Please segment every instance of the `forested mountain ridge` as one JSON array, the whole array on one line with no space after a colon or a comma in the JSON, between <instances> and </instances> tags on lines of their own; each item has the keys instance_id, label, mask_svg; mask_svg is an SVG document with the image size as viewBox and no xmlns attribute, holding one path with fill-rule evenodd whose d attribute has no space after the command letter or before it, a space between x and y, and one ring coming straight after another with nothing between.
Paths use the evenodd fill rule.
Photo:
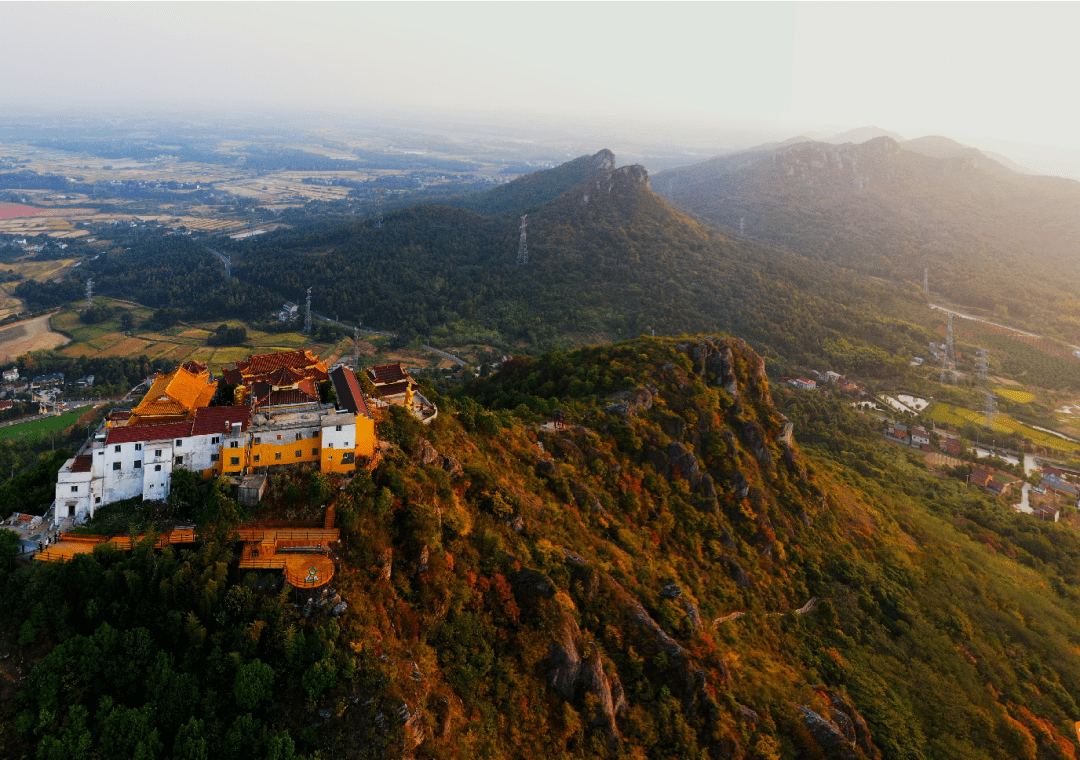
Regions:
<instances>
[{"instance_id":1,"label":"forested mountain ridge","mask_svg":"<svg viewBox=\"0 0 1080 760\"><path fill-rule=\"evenodd\" d=\"M101 552L63 564L24 568L3 579L2 622L10 698L0 701L2 754L68 757L249 758L516 757L773 758L1076 758L1070 738L1080 673L1076 634L1079 540L1066 526L1032 521L957 483L933 479L900 449L884 443L841 402L770 386L761 360L741 339L705 337L640 340L510 361L500 372L448 397L426 389L442 413L427 427L395 407L380 424L379 435L393 446L374 473L361 473L339 493L336 512L343 535L336 586L348 608L342 616L277 592L268 577L245 579L231 563L229 536L238 514L225 489L192 495L207 542L199 552ZM295 499L319 504L335 483L291 481ZM562 430L543 424L556 407L567 414Z\"/></svg>"},{"instance_id":2,"label":"forested mountain ridge","mask_svg":"<svg viewBox=\"0 0 1080 760\"><path fill-rule=\"evenodd\" d=\"M70 303L81 297L86 277L94 277L96 293L179 310L193 320L262 316L285 300L300 301L309 286L315 311L343 321L395 332L407 343L419 337L438 345L489 344L511 353L600 342L654 332L667 335L720 330L743 336L774 360L800 364L828 363L839 371L897 374L929 338L925 329L884 318L883 305L912 298L902 288L858 281L836 265L720 234L676 211L651 189L647 172L639 165L595 173L596 166L609 164L609 154L603 152L570 163L589 169L590 178L529 213L527 264L517 265L519 222L515 214L488 216L444 205L418 205L387 214L383 225L318 223L240 241L217 241L213 244L231 255L233 277L226 280L221 262L192 238L162 237L140 230L101 258L83 263L79 278L58 283L23 283L16 292L36 309Z\"/></svg>"},{"instance_id":3,"label":"forested mountain ridge","mask_svg":"<svg viewBox=\"0 0 1080 760\"><path fill-rule=\"evenodd\" d=\"M830 261L867 275L921 284L923 268L929 266L931 290L963 305L1035 320L1064 337L1080 340L1080 324L1066 306L1080 295L1074 280L1060 276L1080 265L1075 241L1080 235L1080 183L1065 179L1017 174L982 153L944 138L926 138L900 143L886 136L857 145L804 142L784 147L726 155L688 167L661 172L654 179L654 188L680 209L724 228L812 258Z\"/></svg>"}]
</instances>

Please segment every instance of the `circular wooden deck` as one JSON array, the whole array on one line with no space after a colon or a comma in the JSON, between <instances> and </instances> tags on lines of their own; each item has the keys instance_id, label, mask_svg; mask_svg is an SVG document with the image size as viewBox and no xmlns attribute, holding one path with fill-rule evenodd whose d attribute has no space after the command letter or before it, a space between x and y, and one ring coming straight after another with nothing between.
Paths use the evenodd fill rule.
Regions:
<instances>
[{"instance_id":1,"label":"circular wooden deck","mask_svg":"<svg viewBox=\"0 0 1080 760\"><path fill-rule=\"evenodd\" d=\"M330 558L322 554L315 553L289 554L285 562L284 571L286 579L291 585L297 588L318 588L326 584L333 578L335 571L334 563Z\"/></svg>"}]
</instances>

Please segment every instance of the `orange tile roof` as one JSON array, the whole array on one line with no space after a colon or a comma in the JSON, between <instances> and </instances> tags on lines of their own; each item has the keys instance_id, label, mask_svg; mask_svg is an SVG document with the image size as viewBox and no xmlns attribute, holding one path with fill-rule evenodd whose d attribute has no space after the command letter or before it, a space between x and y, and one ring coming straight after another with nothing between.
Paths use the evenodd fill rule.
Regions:
<instances>
[{"instance_id":1,"label":"orange tile roof","mask_svg":"<svg viewBox=\"0 0 1080 760\"><path fill-rule=\"evenodd\" d=\"M136 417L189 416L197 407L207 405L216 392L216 384L209 381L209 375L205 371L198 374L193 373L183 366L171 373L159 376L138 406L131 413Z\"/></svg>"}]
</instances>

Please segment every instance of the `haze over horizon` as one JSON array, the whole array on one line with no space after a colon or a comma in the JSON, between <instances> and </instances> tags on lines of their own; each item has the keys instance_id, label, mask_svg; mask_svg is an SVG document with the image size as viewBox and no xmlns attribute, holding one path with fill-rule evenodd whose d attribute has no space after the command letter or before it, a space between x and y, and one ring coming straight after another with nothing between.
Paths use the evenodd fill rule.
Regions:
<instances>
[{"instance_id":1,"label":"haze over horizon","mask_svg":"<svg viewBox=\"0 0 1080 760\"><path fill-rule=\"evenodd\" d=\"M1080 163L1075 106L1069 99L1071 32L1080 25L1080 7L1070 4L910 3L273 3L5 3L0 9L5 28L24 32L8 36L0 56L5 71L23 73L0 82L0 105L8 115L86 111L301 113L314 121L403 114L430 122L490 120L517 126L668 135L677 127L694 141L729 150L805 133L828 134L873 124L909 139L934 133L1014 157Z\"/></svg>"}]
</instances>

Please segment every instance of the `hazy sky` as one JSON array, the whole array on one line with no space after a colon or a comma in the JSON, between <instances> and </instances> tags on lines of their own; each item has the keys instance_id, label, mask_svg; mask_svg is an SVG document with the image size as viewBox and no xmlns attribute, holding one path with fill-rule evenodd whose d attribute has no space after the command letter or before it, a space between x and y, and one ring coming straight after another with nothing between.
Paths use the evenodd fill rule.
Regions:
<instances>
[{"instance_id":1,"label":"hazy sky","mask_svg":"<svg viewBox=\"0 0 1080 760\"><path fill-rule=\"evenodd\" d=\"M321 109L352 115L392 106L468 109L550 115L569 114L628 126L641 116L707 124L770 124L784 131L843 129L872 124L912 137L935 133L970 141L975 137L1079 149L1076 34L1080 27L1080 5L1072 3L579 3L419 3L0 3L0 106L56 109L88 103L110 107L221 106Z\"/></svg>"}]
</instances>

